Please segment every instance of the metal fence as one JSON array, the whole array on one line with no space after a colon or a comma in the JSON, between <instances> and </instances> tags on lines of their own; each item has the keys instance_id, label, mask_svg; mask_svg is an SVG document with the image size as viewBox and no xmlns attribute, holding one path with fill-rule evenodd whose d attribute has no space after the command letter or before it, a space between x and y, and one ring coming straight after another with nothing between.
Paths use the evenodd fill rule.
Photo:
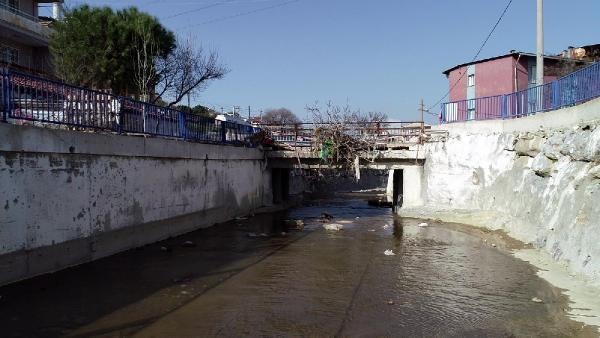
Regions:
<instances>
[{"instance_id":1,"label":"metal fence","mask_svg":"<svg viewBox=\"0 0 600 338\"><path fill-rule=\"evenodd\" d=\"M303 123L279 125L260 125L274 141L296 147L309 147L318 146L314 144L314 135L317 129L324 128L338 127L343 129L343 133L358 140L366 141L376 146L378 145L385 146L396 144L413 144L420 143L425 135L423 133L427 135L431 132L430 126L426 126L420 122L364 122L360 123L347 123L343 125L324 123Z\"/></svg>"},{"instance_id":2,"label":"metal fence","mask_svg":"<svg viewBox=\"0 0 600 338\"><path fill-rule=\"evenodd\" d=\"M143 102L101 91L87 89L7 69L0 69L0 119L4 122L19 124L28 123L48 127L79 129L169 137L198 142L255 146L253 136L261 130L252 126L218 120Z\"/></svg>"},{"instance_id":3,"label":"metal fence","mask_svg":"<svg viewBox=\"0 0 600 338\"><path fill-rule=\"evenodd\" d=\"M508 94L446 103L442 105L440 118L442 123L459 122L473 120L502 119L521 117L578 104L600 96L600 61L589 66L549 83Z\"/></svg>"}]
</instances>

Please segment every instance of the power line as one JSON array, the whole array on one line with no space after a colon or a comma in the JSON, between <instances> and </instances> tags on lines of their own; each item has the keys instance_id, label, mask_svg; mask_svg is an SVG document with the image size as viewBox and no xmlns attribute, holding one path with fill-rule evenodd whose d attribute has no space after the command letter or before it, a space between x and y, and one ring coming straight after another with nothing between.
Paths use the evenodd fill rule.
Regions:
<instances>
[{"instance_id":1,"label":"power line","mask_svg":"<svg viewBox=\"0 0 600 338\"><path fill-rule=\"evenodd\" d=\"M194 9L182 12L176 13L176 14L164 17L162 20L166 20L181 16L200 11L221 5L225 3L235 1L233 0L224 0L222 1L210 4Z\"/></svg>"},{"instance_id":2,"label":"power line","mask_svg":"<svg viewBox=\"0 0 600 338\"><path fill-rule=\"evenodd\" d=\"M482 44L473 58L469 63L476 61L485 46L500 23L507 12L513 1L514 0L509 0L501 15L500 16L485 39ZM457 80L444 95L443 97L439 99L436 103L429 107L428 110L432 109L441 103L450 93L454 88L462 79L466 72L463 72Z\"/></svg>"},{"instance_id":3,"label":"power line","mask_svg":"<svg viewBox=\"0 0 600 338\"><path fill-rule=\"evenodd\" d=\"M253 14L259 12L265 11L276 8L285 6L299 1L301 0L292 0L288 1L274 5L263 7L253 10L239 13L210 20L206 21L196 24L188 26L181 29L189 29L193 27L214 23L231 19L244 16Z\"/></svg>"}]
</instances>

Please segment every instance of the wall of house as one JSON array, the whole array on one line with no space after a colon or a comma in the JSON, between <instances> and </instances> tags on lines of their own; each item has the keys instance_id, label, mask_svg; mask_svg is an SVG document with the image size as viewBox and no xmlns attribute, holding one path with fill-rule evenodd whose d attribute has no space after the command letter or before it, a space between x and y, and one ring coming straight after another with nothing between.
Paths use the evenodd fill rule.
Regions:
<instances>
[{"instance_id":1,"label":"wall of house","mask_svg":"<svg viewBox=\"0 0 600 338\"><path fill-rule=\"evenodd\" d=\"M475 91L478 98L483 97L500 95L512 92L514 87L514 59L511 55L506 57L475 64Z\"/></svg>"},{"instance_id":2,"label":"wall of house","mask_svg":"<svg viewBox=\"0 0 600 338\"><path fill-rule=\"evenodd\" d=\"M465 66L456 69L452 71L448 74L448 82L450 91L449 96L449 101L459 101L467 99L467 77L466 73L468 68Z\"/></svg>"},{"instance_id":3,"label":"wall of house","mask_svg":"<svg viewBox=\"0 0 600 338\"><path fill-rule=\"evenodd\" d=\"M0 124L0 285L39 274L90 261L125 250L173 236L252 212L256 208L272 203L271 175L262 152L257 149L201 144L166 139L100 134Z\"/></svg>"}]
</instances>

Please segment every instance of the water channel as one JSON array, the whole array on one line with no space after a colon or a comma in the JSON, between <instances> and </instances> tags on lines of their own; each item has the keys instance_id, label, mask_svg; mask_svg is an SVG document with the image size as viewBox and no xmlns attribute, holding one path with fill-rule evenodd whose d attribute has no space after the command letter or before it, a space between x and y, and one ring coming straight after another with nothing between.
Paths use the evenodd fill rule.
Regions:
<instances>
[{"instance_id":1,"label":"water channel","mask_svg":"<svg viewBox=\"0 0 600 338\"><path fill-rule=\"evenodd\" d=\"M418 226L424 221L395 216L390 209L368 206L367 201L373 195L360 193L313 200L286 212L261 214L215 226L80 266L0 288L0 325L3 337L58 336L135 336L145 337L256 336L359 336L488 337L534 336L545 337L595 337L597 330L570 320L565 313L569 301L560 291L536 276L534 267L511 256L509 251L522 245L497 233L465 226L430 221L427 227ZM343 225L342 231L325 231L322 213L334 216L330 221ZM291 229L285 220L303 220L303 230ZM390 249L395 255L384 255Z\"/></svg>"}]
</instances>

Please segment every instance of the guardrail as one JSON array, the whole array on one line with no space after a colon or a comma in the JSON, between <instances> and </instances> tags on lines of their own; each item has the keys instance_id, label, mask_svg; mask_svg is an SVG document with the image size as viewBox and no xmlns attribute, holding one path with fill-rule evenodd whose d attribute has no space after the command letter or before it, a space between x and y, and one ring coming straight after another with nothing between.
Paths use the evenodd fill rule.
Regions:
<instances>
[{"instance_id":1,"label":"guardrail","mask_svg":"<svg viewBox=\"0 0 600 338\"><path fill-rule=\"evenodd\" d=\"M341 128L346 135L362 140L367 141L375 146L379 145L402 144L412 144L421 143L424 136L430 133L430 126L426 126L419 121L417 122L371 122L345 123L342 127L340 124L320 123L274 124L261 124L261 126L266 132L269 137L276 142L296 147L314 147L314 134L318 128L329 128L333 126L337 128Z\"/></svg>"},{"instance_id":2,"label":"guardrail","mask_svg":"<svg viewBox=\"0 0 600 338\"><path fill-rule=\"evenodd\" d=\"M3 122L22 124L29 120L33 125L64 127L80 129L170 137L197 142L256 146L253 136L261 130L253 126L218 120L143 102L97 90L92 90L7 69L0 69L0 117Z\"/></svg>"},{"instance_id":3,"label":"guardrail","mask_svg":"<svg viewBox=\"0 0 600 338\"><path fill-rule=\"evenodd\" d=\"M38 22L40 21L38 17L34 16L34 15L23 11L18 8L15 7L4 2L0 2L0 10L4 10L34 22Z\"/></svg>"},{"instance_id":4,"label":"guardrail","mask_svg":"<svg viewBox=\"0 0 600 338\"><path fill-rule=\"evenodd\" d=\"M503 119L522 117L545 111L554 110L578 104L600 96L600 61L559 79L546 84L507 94L446 103L442 105L440 119L442 123L460 122L472 120Z\"/></svg>"}]
</instances>

